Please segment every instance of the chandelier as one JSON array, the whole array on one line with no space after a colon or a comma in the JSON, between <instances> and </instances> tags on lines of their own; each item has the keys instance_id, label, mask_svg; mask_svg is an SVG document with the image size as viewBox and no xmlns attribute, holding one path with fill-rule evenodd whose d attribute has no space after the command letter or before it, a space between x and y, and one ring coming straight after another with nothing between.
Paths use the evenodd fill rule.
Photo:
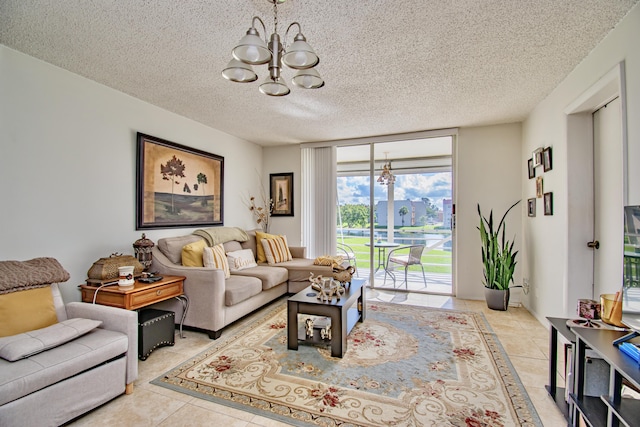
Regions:
<instances>
[{"instance_id":1,"label":"chandelier","mask_svg":"<svg viewBox=\"0 0 640 427\"><path fill-rule=\"evenodd\" d=\"M253 17L251 27L232 51L233 58L222 72L223 77L233 82L245 83L256 81L258 77L251 65L259 65L268 63L269 74L258 89L263 93L272 96L285 96L291 92L281 76L282 63L297 71L291 81L294 85L307 89L315 89L324 86L324 81L318 72L314 67L319 63L319 58L311 47L302 33L300 24L296 22L291 23L285 33L284 39L285 43L290 29L296 25L298 30L291 45L284 47L278 34L277 4L286 0L266 0L273 4L274 20L274 31L267 42L264 22L257 16ZM262 25L266 40L261 39L260 34L256 28L256 21Z\"/></svg>"},{"instance_id":2,"label":"chandelier","mask_svg":"<svg viewBox=\"0 0 640 427\"><path fill-rule=\"evenodd\" d=\"M385 163L383 167L381 174L376 181L382 185L389 185L395 183L396 177L392 174L390 161L387 160L387 153L385 153Z\"/></svg>"}]
</instances>

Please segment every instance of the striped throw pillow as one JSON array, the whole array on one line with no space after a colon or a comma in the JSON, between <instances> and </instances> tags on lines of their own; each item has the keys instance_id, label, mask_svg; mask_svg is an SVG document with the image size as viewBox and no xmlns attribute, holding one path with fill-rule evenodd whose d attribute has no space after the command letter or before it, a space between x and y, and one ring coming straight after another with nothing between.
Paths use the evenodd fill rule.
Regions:
<instances>
[{"instance_id":1,"label":"striped throw pillow","mask_svg":"<svg viewBox=\"0 0 640 427\"><path fill-rule=\"evenodd\" d=\"M267 239L262 239L261 243L262 243L267 261L269 265L277 264L278 263L292 260L292 256L289 250L286 238L286 236L276 236L278 237Z\"/></svg>"},{"instance_id":2,"label":"striped throw pillow","mask_svg":"<svg viewBox=\"0 0 640 427\"><path fill-rule=\"evenodd\" d=\"M225 278L230 278L230 271L229 266L223 244L219 244L212 247L205 247L203 254L203 261L204 267L215 268L224 270Z\"/></svg>"}]
</instances>

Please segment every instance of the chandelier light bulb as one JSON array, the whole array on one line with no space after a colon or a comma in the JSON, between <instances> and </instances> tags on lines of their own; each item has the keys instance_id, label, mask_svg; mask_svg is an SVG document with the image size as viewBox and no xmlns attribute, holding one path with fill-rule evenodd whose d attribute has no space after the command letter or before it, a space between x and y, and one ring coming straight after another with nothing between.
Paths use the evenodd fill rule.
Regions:
<instances>
[{"instance_id":1,"label":"chandelier light bulb","mask_svg":"<svg viewBox=\"0 0 640 427\"><path fill-rule=\"evenodd\" d=\"M284 96L290 93L290 90L282 80L281 78L273 78L268 76L260 86L259 89L262 93L271 96Z\"/></svg>"},{"instance_id":2,"label":"chandelier light bulb","mask_svg":"<svg viewBox=\"0 0 640 427\"><path fill-rule=\"evenodd\" d=\"M223 77L231 81L243 83L250 82L257 80L257 75L253 70L250 65L244 63L234 58L228 63L226 68L222 72Z\"/></svg>"},{"instance_id":3,"label":"chandelier light bulb","mask_svg":"<svg viewBox=\"0 0 640 427\"><path fill-rule=\"evenodd\" d=\"M254 46L248 46L245 52L246 58L253 62L257 61L259 58L259 54L258 49Z\"/></svg>"},{"instance_id":4,"label":"chandelier light bulb","mask_svg":"<svg viewBox=\"0 0 640 427\"><path fill-rule=\"evenodd\" d=\"M293 78L292 81L295 85L307 89L316 89L324 86L324 81L320 75L315 68L308 68L310 69L299 70Z\"/></svg>"}]
</instances>

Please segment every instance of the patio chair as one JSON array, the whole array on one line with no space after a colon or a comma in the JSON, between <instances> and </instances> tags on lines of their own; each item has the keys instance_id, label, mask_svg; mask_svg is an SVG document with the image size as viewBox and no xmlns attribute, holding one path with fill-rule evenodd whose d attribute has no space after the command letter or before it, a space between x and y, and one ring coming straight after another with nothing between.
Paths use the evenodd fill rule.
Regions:
<instances>
[{"instance_id":1,"label":"patio chair","mask_svg":"<svg viewBox=\"0 0 640 427\"><path fill-rule=\"evenodd\" d=\"M391 250L388 254L385 266L385 283L387 273L392 277L394 284L394 288L396 283L395 275L392 270L395 268L394 264L396 264L404 267L404 282L406 287L408 287L407 278L407 274L409 266L414 265L419 265L421 268L425 287L427 286L425 272L421 261L421 257L426 245L410 245ZM409 253L398 253L401 251L405 251L409 248Z\"/></svg>"},{"instance_id":2,"label":"patio chair","mask_svg":"<svg viewBox=\"0 0 640 427\"><path fill-rule=\"evenodd\" d=\"M355 271L357 278L359 275L357 265L357 261L354 250L350 246L343 243L337 242L338 255L342 255L346 257L350 265L354 266L356 270Z\"/></svg>"}]
</instances>

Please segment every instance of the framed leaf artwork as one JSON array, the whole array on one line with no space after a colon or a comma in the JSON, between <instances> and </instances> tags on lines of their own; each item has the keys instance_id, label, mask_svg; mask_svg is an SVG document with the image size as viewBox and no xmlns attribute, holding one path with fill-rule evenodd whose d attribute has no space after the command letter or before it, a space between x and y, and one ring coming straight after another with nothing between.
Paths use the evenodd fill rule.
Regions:
<instances>
[{"instance_id":1,"label":"framed leaf artwork","mask_svg":"<svg viewBox=\"0 0 640 427\"><path fill-rule=\"evenodd\" d=\"M224 157L144 134L137 133L137 177L136 229L209 226L223 225Z\"/></svg>"}]
</instances>

